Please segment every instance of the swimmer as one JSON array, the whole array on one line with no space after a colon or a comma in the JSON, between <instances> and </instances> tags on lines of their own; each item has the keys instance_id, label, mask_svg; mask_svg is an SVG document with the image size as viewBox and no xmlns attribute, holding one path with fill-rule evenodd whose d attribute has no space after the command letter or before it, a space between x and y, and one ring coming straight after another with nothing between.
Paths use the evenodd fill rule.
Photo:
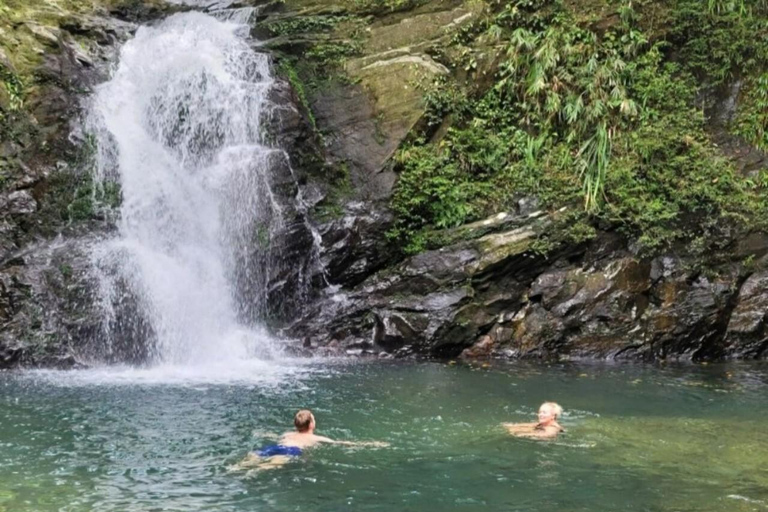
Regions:
<instances>
[{"instance_id":1,"label":"swimmer","mask_svg":"<svg viewBox=\"0 0 768 512\"><path fill-rule=\"evenodd\" d=\"M507 423L503 424L509 433L517 437L521 437L535 439L554 439L565 429L556 421L562 414L563 410L561 406L553 402L545 402L540 407L538 413L538 423Z\"/></svg>"},{"instance_id":2,"label":"swimmer","mask_svg":"<svg viewBox=\"0 0 768 512\"><path fill-rule=\"evenodd\" d=\"M266 446L256 451L250 452L238 467L255 467L259 469L269 469L278 467L303 454L304 450L321 443L325 443L349 446L370 446L381 447L390 446L386 443L376 442L357 442L333 440L327 437L317 435L314 433L316 426L314 415L308 410L301 410L296 413L294 420L295 431L286 433L281 436L277 444Z\"/></svg>"}]
</instances>

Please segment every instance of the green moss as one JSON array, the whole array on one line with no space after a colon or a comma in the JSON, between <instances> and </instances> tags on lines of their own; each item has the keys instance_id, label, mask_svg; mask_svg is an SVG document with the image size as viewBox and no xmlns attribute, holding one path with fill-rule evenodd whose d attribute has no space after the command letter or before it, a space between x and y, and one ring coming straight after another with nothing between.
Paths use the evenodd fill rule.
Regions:
<instances>
[{"instance_id":1,"label":"green moss","mask_svg":"<svg viewBox=\"0 0 768 512\"><path fill-rule=\"evenodd\" d=\"M324 70L329 70L341 65L346 58L359 54L361 50L360 44L355 41L328 41L315 44L305 53L305 57L315 62L317 67Z\"/></svg>"},{"instance_id":2,"label":"green moss","mask_svg":"<svg viewBox=\"0 0 768 512\"><path fill-rule=\"evenodd\" d=\"M279 61L278 73L288 80L297 96L300 104L308 119L313 129L317 131L317 123L308 99L304 83L299 76L293 61L285 58Z\"/></svg>"},{"instance_id":3,"label":"green moss","mask_svg":"<svg viewBox=\"0 0 768 512\"><path fill-rule=\"evenodd\" d=\"M291 83L297 93L302 104L306 107L307 113L311 115L310 101L319 91L331 89L338 83L350 83L351 79L344 71L344 65L348 58L359 54L361 50L361 45L358 41L351 39L319 39L300 43L305 47L300 58L289 56L282 53L280 45L273 46L280 60L278 69Z\"/></svg>"},{"instance_id":4,"label":"green moss","mask_svg":"<svg viewBox=\"0 0 768 512\"><path fill-rule=\"evenodd\" d=\"M330 32L339 24L351 18L347 15L337 15L333 16L329 15L316 16L299 16L288 18L269 21L262 25L274 35L301 35L315 33Z\"/></svg>"},{"instance_id":5,"label":"green moss","mask_svg":"<svg viewBox=\"0 0 768 512\"><path fill-rule=\"evenodd\" d=\"M12 112L16 112L22 109L24 105L24 99L25 93L23 84L20 78L14 72L0 64L0 84L4 90L0 92L0 118L4 117L3 111Z\"/></svg>"},{"instance_id":6,"label":"green moss","mask_svg":"<svg viewBox=\"0 0 768 512\"><path fill-rule=\"evenodd\" d=\"M404 11L413 9L428 2L428 0L353 0L353 8L356 12L367 13L382 13Z\"/></svg>"},{"instance_id":7,"label":"green moss","mask_svg":"<svg viewBox=\"0 0 768 512\"><path fill-rule=\"evenodd\" d=\"M67 264L63 264L59 266L59 270L62 276L66 279L68 279L72 277L73 273L73 269L71 265Z\"/></svg>"},{"instance_id":8,"label":"green moss","mask_svg":"<svg viewBox=\"0 0 768 512\"><path fill-rule=\"evenodd\" d=\"M69 163L68 167L53 173L44 183L44 196L41 201L41 208L38 219L38 226L42 231L51 233L61 226L75 222L80 222L103 218L120 207L122 196L120 185L114 182L95 182L93 178L93 170L96 147L94 137L86 135L85 140Z\"/></svg>"},{"instance_id":9,"label":"green moss","mask_svg":"<svg viewBox=\"0 0 768 512\"><path fill-rule=\"evenodd\" d=\"M256 239L259 249L265 249L269 248L270 242L270 230L268 225L262 224L258 224L256 228Z\"/></svg>"},{"instance_id":10,"label":"green moss","mask_svg":"<svg viewBox=\"0 0 768 512\"><path fill-rule=\"evenodd\" d=\"M324 200L319 203L314 209L314 217L321 222L326 222L343 216L344 212L344 207L343 205L353 192L349 167L345 161L325 171L331 171L326 173L325 178L330 187Z\"/></svg>"}]
</instances>

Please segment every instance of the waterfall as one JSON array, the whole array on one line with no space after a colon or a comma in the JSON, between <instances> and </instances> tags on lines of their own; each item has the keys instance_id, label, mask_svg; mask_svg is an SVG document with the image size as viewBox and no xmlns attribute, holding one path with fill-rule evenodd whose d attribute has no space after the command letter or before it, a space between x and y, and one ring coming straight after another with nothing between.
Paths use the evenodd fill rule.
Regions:
<instances>
[{"instance_id":1,"label":"waterfall","mask_svg":"<svg viewBox=\"0 0 768 512\"><path fill-rule=\"evenodd\" d=\"M254 320L244 315L240 302L249 302L246 309L253 310L266 292L266 266L280 255L270 254L270 241L283 228L284 215L270 185L270 169L284 154L265 143L262 123L270 113L268 94L273 83L268 56L253 51L246 40L247 30L239 21L251 14L242 11L230 16L214 16L193 12L173 15L155 26L143 26L121 50L118 66L111 80L99 87L94 96L89 125L98 147L97 183L118 182L122 196L117 236L94 248L94 265L98 274L107 345L134 339L132 351L155 364L190 365L274 357L280 351ZM243 300L240 290L258 290ZM253 246L262 246L255 260Z\"/></svg>"}]
</instances>

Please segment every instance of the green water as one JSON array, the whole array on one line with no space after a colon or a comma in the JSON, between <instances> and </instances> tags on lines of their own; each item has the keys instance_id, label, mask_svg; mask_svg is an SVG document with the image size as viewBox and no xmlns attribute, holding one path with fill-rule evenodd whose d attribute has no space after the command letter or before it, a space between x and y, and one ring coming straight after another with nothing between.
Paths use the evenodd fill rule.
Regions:
<instances>
[{"instance_id":1,"label":"green water","mask_svg":"<svg viewBox=\"0 0 768 512\"><path fill-rule=\"evenodd\" d=\"M487 369L439 364L360 362L313 364L273 371L263 379L209 383L202 379L111 378L109 373L0 373L0 511L410 511L508 510L513 511L768 511L768 365L685 366L676 368L602 365L564 366L499 365ZM309 407L316 412L319 433L340 439L381 440L392 444L388 449L321 447L280 469L253 474L228 469L251 448L268 442L267 434L288 428L295 409ZM504 421L531 421L537 405L544 400L557 400L565 409L566 434L553 444L508 438L498 424Z\"/></svg>"}]
</instances>

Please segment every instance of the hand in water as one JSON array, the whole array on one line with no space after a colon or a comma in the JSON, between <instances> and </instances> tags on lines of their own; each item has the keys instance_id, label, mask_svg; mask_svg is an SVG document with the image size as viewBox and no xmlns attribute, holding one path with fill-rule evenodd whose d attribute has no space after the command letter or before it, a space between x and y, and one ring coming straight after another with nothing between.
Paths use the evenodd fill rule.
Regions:
<instances>
[{"instance_id":1,"label":"hand in water","mask_svg":"<svg viewBox=\"0 0 768 512\"><path fill-rule=\"evenodd\" d=\"M372 441L368 442L365 442L359 443L364 446L375 447L389 447L390 443L386 442L376 441Z\"/></svg>"},{"instance_id":2,"label":"hand in water","mask_svg":"<svg viewBox=\"0 0 768 512\"><path fill-rule=\"evenodd\" d=\"M391 445L387 442L373 441L335 441L335 444L338 444L346 446L361 447L388 447Z\"/></svg>"}]
</instances>

